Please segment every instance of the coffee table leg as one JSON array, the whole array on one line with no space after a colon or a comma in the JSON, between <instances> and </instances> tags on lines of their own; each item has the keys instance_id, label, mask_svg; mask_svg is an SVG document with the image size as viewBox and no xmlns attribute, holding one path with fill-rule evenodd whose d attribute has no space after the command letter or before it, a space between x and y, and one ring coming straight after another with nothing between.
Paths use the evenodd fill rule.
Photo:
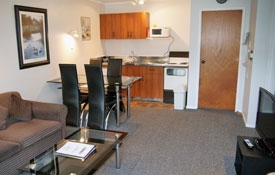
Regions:
<instances>
[{"instance_id":1,"label":"coffee table leg","mask_svg":"<svg viewBox=\"0 0 275 175\"><path fill-rule=\"evenodd\" d=\"M130 86L131 85L127 86L127 118L130 118Z\"/></svg>"},{"instance_id":2,"label":"coffee table leg","mask_svg":"<svg viewBox=\"0 0 275 175\"><path fill-rule=\"evenodd\" d=\"M117 142L116 147L116 169L120 169L120 154L119 145L120 145L118 140L119 136L119 134L118 136L116 133L115 138Z\"/></svg>"},{"instance_id":3,"label":"coffee table leg","mask_svg":"<svg viewBox=\"0 0 275 175\"><path fill-rule=\"evenodd\" d=\"M116 147L116 169L120 169L120 157L119 144L117 144Z\"/></svg>"},{"instance_id":4,"label":"coffee table leg","mask_svg":"<svg viewBox=\"0 0 275 175\"><path fill-rule=\"evenodd\" d=\"M117 120L116 126L119 127L120 125L120 120L119 122L120 114L120 96L119 87L120 86L116 85L116 94L117 108L116 112L117 114L116 118Z\"/></svg>"}]
</instances>

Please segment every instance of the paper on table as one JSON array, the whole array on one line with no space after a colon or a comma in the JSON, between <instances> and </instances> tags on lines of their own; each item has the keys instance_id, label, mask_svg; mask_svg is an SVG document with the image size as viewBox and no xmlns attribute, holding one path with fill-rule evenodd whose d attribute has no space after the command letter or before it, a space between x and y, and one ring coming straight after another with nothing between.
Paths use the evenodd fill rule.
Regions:
<instances>
[{"instance_id":1,"label":"paper on table","mask_svg":"<svg viewBox=\"0 0 275 175\"><path fill-rule=\"evenodd\" d=\"M96 150L96 145L82 143L76 142L67 141L63 146L56 151L56 155L64 156L69 157L85 160L90 154Z\"/></svg>"}]
</instances>

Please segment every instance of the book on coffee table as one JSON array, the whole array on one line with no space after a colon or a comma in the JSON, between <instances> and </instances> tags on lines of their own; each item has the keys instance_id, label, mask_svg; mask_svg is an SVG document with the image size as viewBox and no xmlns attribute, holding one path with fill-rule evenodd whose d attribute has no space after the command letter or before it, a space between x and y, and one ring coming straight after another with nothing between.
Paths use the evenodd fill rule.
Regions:
<instances>
[{"instance_id":1,"label":"book on coffee table","mask_svg":"<svg viewBox=\"0 0 275 175\"><path fill-rule=\"evenodd\" d=\"M79 159L84 160L92 153L94 153L96 150L96 145L89 144L76 142L68 141L64 144L64 145L55 152L57 156L62 156Z\"/></svg>"}]
</instances>

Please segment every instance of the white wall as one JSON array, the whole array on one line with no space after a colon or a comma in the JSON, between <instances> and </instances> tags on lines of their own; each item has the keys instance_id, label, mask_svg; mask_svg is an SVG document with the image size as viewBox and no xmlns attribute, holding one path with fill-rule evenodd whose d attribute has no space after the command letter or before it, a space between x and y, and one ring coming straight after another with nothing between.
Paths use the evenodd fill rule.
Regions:
<instances>
[{"instance_id":1,"label":"white wall","mask_svg":"<svg viewBox=\"0 0 275 175\"><path fill-rule=\"evenodd\" d=\"M253 56L254 44L255 36L256 20L257 12L257 8L258 0L251 0L250 22L250 23L250 25L249 29L250 33L250 37L248 41L249 43L247 47L247 50L248 56L244 65L246 69L245 78L245 84L244 89L245 89L244 93L243 108L243 117L246 123L248 114L249 107L249 103L246 103L249 101L250 95L250 89L252 72Z\"/></svg>"},{"instance_id":2,"label":"white wall","mask_svg":"<svg viewBox=\"0 0 275 175\"><path fill-rule=\"evenodd\" d=\"M251 78L251 82L249 92L249 98L247 102L248 105L247 116L244 116L246 121L246 127L254 127L255 125L257 109L258 101L259 87L263 87L272 93L274 93L275 87L274 80L275 70L274 72L275 64L275 0L266 0L264 1L258 0L256 19L256 23L254 45L254 51L252 65Z\"/></svg>"},{"instance_id":3,"label":"white wall","mask_svg":"<svg viewBox=\"0 0 275 175\"><path fill-rule=\"evenodd\" d=\"M111 40L101 41L99 38L99 14L104 11L109 13L116 12L123 12L146 11L150 13L151 25L156 24L159 26L169 26L172 30L172 34L175 38L175 42L171 45L171 50L190 50L189 82L187 107L192 109L197 109L198 105L199 72L200 48L200 38L201 12L205 10L216 10L239 9L244 10L243 16L242 33L242 42L249 28L250 1L244 0L231 0L222 5L217 4L215 0L150 0L143 6L133 6L130 4L116 4L106 5L105 7L87 0L10 0L6 1L0 1L0 18L1 26L0 31L1 35L0 48L0 77L1 81L0 92L15 90L19 91L23 97L27 99L61 103L61 90L57 90L58 85L46 83L47 80L58 77L59 75L58 63L77 63L79 72L84 72L83 64L88 62L89 58L104 55L124 55L129 56L132 49L138 55L161 55L166 52L171 39L157 40ZM259 85L265 87L273 93L275 89L275 82L274 78L275 70L275 33L275 11L274 0L259 1L255 37L254 59L251 76L251 85L245 84L246 68L243 64L246 60L246 56L247 46L241 45L238 85L237 93L236 110L242 112L243 104L248 104L245 109L246 114L245 118L247 126L254 126L256 115L255 111L257 106L258 89ZM43 8L48 9L49 43L51 64L20 70L19 67L15 26L14 4ZM75 43L73 50L68 46L65 38L68 37L67 32L74 28L76 28L80 34L80 16L86 16L91 18L92 35L92 39L88 41L83 41L80 39L74 39ZM244 92L248 92L248 98L244 99Z\"/></svg>"},{"instance_id":4,"label":"white wall","mask_svg":"<svg viewBox=\"0 0 275 175\"><path fill-rule=\"evenodd\" d=\"M190 70L189 74L192 79L189 83L189 87L188 102L189 108L197 108L198 100L199 74L200 47L201 17L201 12L205 10L240 9L244 10L242 29L242 39L241 44L245 40L246 32L250 31L255 34L255 38L252 42L253 46L250 46L250 50L254 48L253 61L249 61L247 55L248 45L241 45L237 93L236 107L236 111L243 112L243 117L247 127L254 127L255 125L258 100L258 94L260 86L264 87L273 93L275 89L274 77L275 71L275 19L275 5L274 0L268 0L262 1L258 0L258 6L256 0L252 1L252 10L251 17L256 19L252 19L252 23L256 22L256 26L255 29L249 29L250 13L250 1L242 0L231 0L221 6L214 1L208 0L203 1L197 0L192 0L191 4L190 45Z\"/></svg>"},{"instance_id":5,"label":"white wall","mask_svg":"<svg viewBox=\"0 0 275 175\"><path fill-rule=\"evenodd\" d=\"M85 0L38 0L10 0L6 1L0 1L0 20L1 26L0 31L1 35L0 48L0 78L1 80L0 93L7 91L15 90L20 92L23 98L27 99L61 103L61 90L57 89L57 85L46 83L46 81L60 76L58 65L60 63L76 63L80 72L84 70L83 64L88 62L89 58L92 57L103 54L101 42L99 38L99 17L98 15L102 9L101 5ZM50 58L51 64L20 70L19 67L15 26L14 4L19 5L43 8L47 9L48 17L49 42ZM91 28L92 38L88 41L83 41L79 38L77 39L73 39L74 47L72 50L65 39L70 36L66 33L75 28L79 31L79 35L81 31L80 22L80 16L91 17Z\"/></svg>"},{"instance_id":6,"label":"white wall","mask_svg":"<svg viewBox=\"0 0 275 175\"><path fill-rule=\"evenodd\" d=\"M136 11L146 11L150 13L150 25L156 24L159 26L167 26L171 27L173 36L175 36L175 41L171 46L170 50L190 50L190 57L189 78L187 108L192 109L198 109L198 103L199 74L200 46L200 36L201 12L205 10L218 10L239 9L243 10L243 18L241 43L244 41L246 34L249 30L250 1L244 0L231 0L226 3L221 5L212 0L174 0L170 1L160 0L151 0L143 6L132 6L130 3L126 4L111 4L105 6L105 12L108 13L127 12ZM106 51L106 55L116 55L129 56L132 50L137 55L162 55L166 52L168 47L171 42L171 39L158 39L154 40L105 40ZM244 87L245 68L242 63L246 61L247 54L246 53L246 46L241 45L240 56L237 96L236 99L236 111L242 111Z\"/></svg>"},{"instance_id":7,"label":"white wall","mask_svg":"<svg viewBox=\"0 0 275 175\"><path fill-rule=\"evenodd\" d=\"M238 9L243 10L243 16L241 36L241 43L243 43L246 34L249 30L250 1L244 0L232 0L228 1L224 4L219 4L215 1L211 0L203 0L205 1L197 0L191 0L191 8L190 41L190 62L189 77L190 75L188 87L189 93L188 91L187 108L198 109L198 93L199 85L200 51L201 21L201 17L202 11L221 10L227 10L234 9L234 10ZM242 112L243 90L244 83L245 69L242 64L246 57L246 46L240 45L239 71L237 89L236 106L235 110Z\"/></svg>"},{"instance_id":8,"label":"white wall","mask_svg":"<svg viewBox=\"0 0 275 175\"><path fill-rule=\"evenodd\" d=\"M175 40L171 46L170 50L189 51L189 47L190 19L190 0L149 0L151 1L146 1L144 5L140 6L141 5L134 6L130 3L114 3L105 5L105 12L108 13L135 12L145 11L150 13L150 28L155 24L160 27L167 26L171 28L171 33ZM164 55L167 51L169 45L172 41L171 37L170 39L158 39L150 40L146 39L128 40L106 40L106 55L110 55L127 56L131 55L131 51L134 51L136 55L149 55L160 56Z\"/></svg>"}]
</instances>

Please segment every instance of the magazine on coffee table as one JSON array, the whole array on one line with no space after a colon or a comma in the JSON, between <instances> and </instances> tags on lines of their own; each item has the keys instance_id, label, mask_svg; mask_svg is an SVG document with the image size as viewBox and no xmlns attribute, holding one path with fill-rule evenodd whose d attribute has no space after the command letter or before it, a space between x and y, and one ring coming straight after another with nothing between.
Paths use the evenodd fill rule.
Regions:
<instances>
[{"instance_id":1,"label":"magazine on coffee table","mask_svg":"<svg viewBox=\"0 0 275 175\"><path fill-rule=\"evenodd\" d=\"M56 155L58 156L62 156L79 159L84 160L92 153L94 153L96 150L96 145L89 144L76 142L68 141L63 145L63 146L56 151Z\"/></svg>"}]
</instances>

